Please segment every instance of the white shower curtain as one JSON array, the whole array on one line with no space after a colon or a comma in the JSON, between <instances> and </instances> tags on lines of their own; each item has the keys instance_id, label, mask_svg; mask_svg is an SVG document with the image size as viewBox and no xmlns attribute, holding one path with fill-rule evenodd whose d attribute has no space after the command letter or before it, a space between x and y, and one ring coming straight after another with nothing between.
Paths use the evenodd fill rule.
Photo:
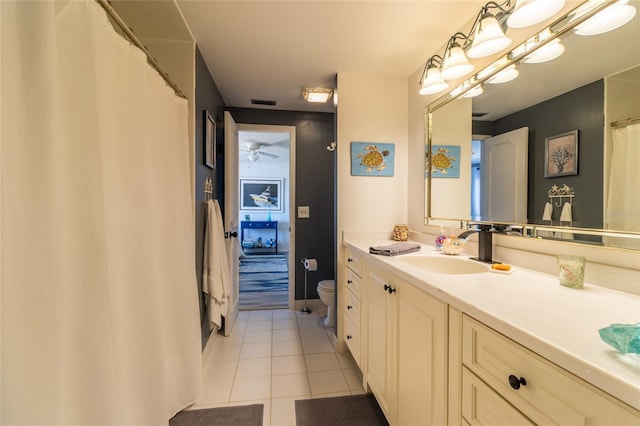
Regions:
<instances>
[{"instance_id":1,"label":"white shower curtain","mask_svg":"<svg viewBox=\"0 0 640 426\"><path fill-rule=\"evenodd\" d=\"M606 229L640 232L640 199L638 195L638 182L640 182L640 123L628 125L621 128L612 129L612 138L613 144L609 179ZM634 240L625 238L607 237L604 242L607 246L640 249L640 240Z\"/></svg>"},{"instance_id":2,"label":"white shower curtain","mask_svg":"<svg viewBox=\"0 0 640 426\"><path fill-rule=\"evenodd\" d=\"M172 415L198 398L201 379L201 356L190 183L187 106L147 63L144 55L115 33L102 9L93 1L0 1L2 67L1 71L0 206L1 395L0 425L166 425Z\"/></svg>"}]
</instances>

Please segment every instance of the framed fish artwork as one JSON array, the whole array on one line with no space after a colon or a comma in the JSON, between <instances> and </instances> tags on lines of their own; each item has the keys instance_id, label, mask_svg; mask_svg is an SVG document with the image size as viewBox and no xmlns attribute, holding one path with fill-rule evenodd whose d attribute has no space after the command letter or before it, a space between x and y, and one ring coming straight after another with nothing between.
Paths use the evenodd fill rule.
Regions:
<instances>
[{"instance_id":1,"label":"framed fish artwork","mask_svg":"<svg viewBox=\"0 0 640 426\"><path fill-rule=\"evenodd\" d=\"M273 212L284 212L283 200L282 196L284 179L280 178L258 179L248 179L240 178L240 210L266 211Z\"/></svg>"}]
</instances>

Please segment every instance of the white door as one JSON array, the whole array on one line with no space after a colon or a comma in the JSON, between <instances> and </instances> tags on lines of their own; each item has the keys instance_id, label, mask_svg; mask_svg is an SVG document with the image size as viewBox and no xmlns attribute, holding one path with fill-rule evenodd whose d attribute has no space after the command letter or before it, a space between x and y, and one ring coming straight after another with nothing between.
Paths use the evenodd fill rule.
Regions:
<instances>
[{"instance_id":1,"label":"white door","mask_svg":"<svg viewBox=\"0 0 640 426\"><path fill-rule=\"evenodd\" d=\"M486 221L517 223L527 223L527 174L528 128L524 127L483 140L481 151L481 220Z\"/></svg>"},{"instance_id":2,"label":"white door","mask_svg":"<svg viewBox=\"0 0 640 426\"><path fill-rule=\"evenodd\" d=\"M238 128L231 114L225 111L224 115L225 135L225 191L224 214L225 239L229 264L231 293L229 299L229 311L225 320L224 335L229 336L237 319L239 307L239 258L238 235L239 199L238 201L239 187L238 164L239 159L238 136Z\"/></svg>"}]
</instances>

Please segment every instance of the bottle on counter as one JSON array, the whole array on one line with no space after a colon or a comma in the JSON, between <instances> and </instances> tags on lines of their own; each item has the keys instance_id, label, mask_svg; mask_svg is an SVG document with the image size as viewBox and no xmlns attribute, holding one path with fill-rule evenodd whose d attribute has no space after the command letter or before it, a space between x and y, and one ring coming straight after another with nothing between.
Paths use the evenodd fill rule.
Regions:
<instances>
[{"instance_id":1,"label":"bottle on counter","mask_svg":"<svg viewBox=\"0 0 640 426\"><path fill-rule=\"evenodd\" d=\"M441 251L444 240L447 238L445 234L444 230L442 226L440 226L440 230L435 239L435 248L437 251Z\"/></svg>"}]
</instances>

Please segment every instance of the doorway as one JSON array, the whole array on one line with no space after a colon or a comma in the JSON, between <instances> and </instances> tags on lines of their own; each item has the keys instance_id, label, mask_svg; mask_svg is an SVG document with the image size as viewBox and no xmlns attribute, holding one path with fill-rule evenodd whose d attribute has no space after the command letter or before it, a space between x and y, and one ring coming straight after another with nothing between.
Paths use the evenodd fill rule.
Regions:
<instances>
[{"instance_id":1,"label":"doorway","mask_svg":"<svg viewBox=\"0 0 640 426\"><path fill-rule=\"evenodd\" d=\"M295 248L293 207L295 203L295 126L238 124L239 218L238 217L240 245L239 304L240 310L255 310L281 308L285 309L294 307L294 267L293 263Z\"/></svg>"}]
</instances>

